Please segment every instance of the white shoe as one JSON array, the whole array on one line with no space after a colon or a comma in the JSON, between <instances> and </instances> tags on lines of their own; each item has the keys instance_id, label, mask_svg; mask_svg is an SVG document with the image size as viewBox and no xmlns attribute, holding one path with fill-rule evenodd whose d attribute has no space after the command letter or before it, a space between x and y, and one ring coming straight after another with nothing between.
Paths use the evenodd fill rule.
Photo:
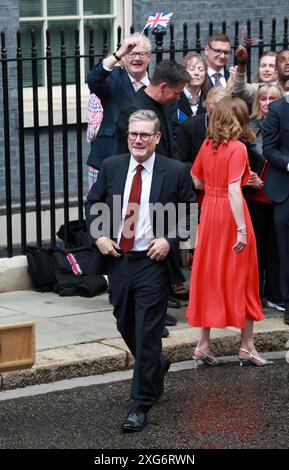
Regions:
<instances>
[{"instance_id":1,"label":"white shoe","mask_svg":"<svg viewBox=\"0 0 289 470\"><path fill-rule=\"evenodd\" d=\"M266 305L267 307L275 309L278 311L283 312L285 311L285 304L284 306L281 302L280 304L273 302L269 300L267 300Z\"/></svg>"}]
</instances>

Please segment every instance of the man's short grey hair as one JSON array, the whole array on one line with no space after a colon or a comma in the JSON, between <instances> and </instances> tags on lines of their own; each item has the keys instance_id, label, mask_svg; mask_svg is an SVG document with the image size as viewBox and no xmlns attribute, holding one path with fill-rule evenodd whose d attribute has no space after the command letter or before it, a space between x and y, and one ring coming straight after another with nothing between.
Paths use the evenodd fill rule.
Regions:
<instances>
[{"instance_id":1,"label":"man's short grey hair","mask_svg":"<svg viewBox=\"0 0 289 470\"><path fill-rule=\"evenodd\" d=\"M148 51L151 52L152 46L151 48L151 43L148 37L144 35L142 35L142 37L140 32L134 32L128 37L131 38L139 38L141 35L140 42L144 44Z\"/></svg>"},{"instance_id":2,"label":"man's short grey hair","mask_svg":"<svg viewBox=\"0 0 289 470\"><path fill-rule=\"evenodd\" d=\"M160 128L160 122L155 112L151 110L145 109L141 109L134 112L130 115L128 123L129 125L133 122L140 121L148 121L153 122L154 126L154 129L153 129L155 133L159 132Z\"/></svg>"}]
</instances>

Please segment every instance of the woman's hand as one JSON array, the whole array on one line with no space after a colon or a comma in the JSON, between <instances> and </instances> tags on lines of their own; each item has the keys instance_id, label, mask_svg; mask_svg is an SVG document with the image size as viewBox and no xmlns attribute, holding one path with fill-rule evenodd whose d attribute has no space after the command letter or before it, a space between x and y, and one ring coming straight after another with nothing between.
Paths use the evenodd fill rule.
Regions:
<instances>
[{"instance_id":1,"label":"woman's hand","mask_svg":"<svg viewBox=\"0 0 289 470\"><path fill-rule=\"evenodd\" d=\"M237 229L237 240L236 244L232 247L233 252L237 253L242 251L246 248L247 244L247 236L246 227L242 227Z\"/></svg>"},{"instance_id":2,"label":"woman's hand","mask_svg":"<svg viewBox=\"0 0 289 470\"><path fill-rule=\"evenodd\" d=\"M257 174L257 173L250 171L250 176L246 184L246 186L252 187L254 189L261 189L264 185L263 181L260 178Z\"/></svg>"}]
</instances>

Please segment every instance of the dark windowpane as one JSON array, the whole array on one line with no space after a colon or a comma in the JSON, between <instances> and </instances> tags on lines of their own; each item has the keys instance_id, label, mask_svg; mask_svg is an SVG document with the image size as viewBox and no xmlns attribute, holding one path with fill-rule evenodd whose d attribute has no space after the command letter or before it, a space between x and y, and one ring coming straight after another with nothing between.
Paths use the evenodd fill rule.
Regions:
<instances>
[{"instance_id":1,"label":"dark windowpane","mask_svg":"<svg viewBox=\"0 0 289 470\"><path fill-rule=\"evenodd\" d=\"M98 0L100 1L92 0L83 0L83 3L84 15L108 14L112 14L113 11L112 0Z\"/></svg>"},{"instance_id":2,"label":"dark windowpane","mask_svg":"<svg viewBox=\"0 0 289 470\"><path fill-rule=\"evenodd\" d=\"M51 32L51 44L52 56L60 57L61 51L61 39L60 32L62 28L64 30L65 42L65 46L66 56L70 56L74 55L75 49L75 30L79 28L79 24L78 21L59 21L48 22L48 28ZM52 66L53 84L56 85L61 84L61 62L60 58L52 60ZM66 67L67 83L75 83L75 63L73 58L67 59L66 60Z\"/></svg>"},{"instance_id":3,"label":"dark windowpane","mask_svg":"<svg viewBox=\"0 0 289 470\"><path fill-rule=\"evenodd\" d=\"M35 1L29 0L19 0L20 17L29 17L42 16L42 0L33 0Z\"/></svg>"},{"instance_id":4,"label":"dark windowpane","mask_svg":"<svg viewBox=\"0 0 289 470\"><path fill-rule=\"evenodd\" d=\"M90 28L93 32L93 43L94 55L103 56L104 36L103 32L106 28L107 32L107 47L108 53L111 49L112 45L113 19L97 19L93 20L85 20L84 25L85 54L88 55L90 48ZM87 73L90 68L88 59L86 59L85 64L85 73ZM98 60L97 56L94 60L95 64Z\"/></svg>"},{"instance_id":5,"label":"dark windowpane","mask_svg":"<svg viewBox=\"0 0 289 470\"><path fill-rule=\"evenodd\" d=\"M37 57L43 57L43 47L42 32L43 22L21 22L20 25L21 35L22 57L28 59L26 58L31 58L32 48L31 32L32 28L35 32ZM24 60L23 63L23 75L24 87L28 87L32 86L32 73L31 60L28 61ZM37 70L38 68L38 85L43 86L44 67L43 60L39 60Z\"/></svg>"},{"instance_id":6,"label":"dark windowpane","mask_svg":"<svg viewBox=\"0 0 289 470\"><path fill-rule=\"evenodd\" d=\"M47 12L48 16L66 16L77 15L78 13L78 1L76 0L48 0L47 3Z\"/></svg>"}]
</instances>

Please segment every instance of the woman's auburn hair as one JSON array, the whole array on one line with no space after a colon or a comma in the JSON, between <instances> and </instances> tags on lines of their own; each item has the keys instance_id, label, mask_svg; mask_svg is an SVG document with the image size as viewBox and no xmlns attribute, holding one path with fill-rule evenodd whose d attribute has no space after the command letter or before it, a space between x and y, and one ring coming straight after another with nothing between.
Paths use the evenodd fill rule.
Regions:
<instances>
[{"instance_id":1,"label":"woman's auburn hair","mask_svg":"<svg viewBox=\"0 0 289 470\"><path fill-rule=\"evenodd\" d=\"M212 141L213 148L217 149L222 144L227 144L232 140L240 140L244 143L252 142L255 138L255 134L249 126L249 114L247 105L241 98L228 96L221 99L217 104L210 119L206 137L208 141Z\"/></svg>"}]
</instances>

